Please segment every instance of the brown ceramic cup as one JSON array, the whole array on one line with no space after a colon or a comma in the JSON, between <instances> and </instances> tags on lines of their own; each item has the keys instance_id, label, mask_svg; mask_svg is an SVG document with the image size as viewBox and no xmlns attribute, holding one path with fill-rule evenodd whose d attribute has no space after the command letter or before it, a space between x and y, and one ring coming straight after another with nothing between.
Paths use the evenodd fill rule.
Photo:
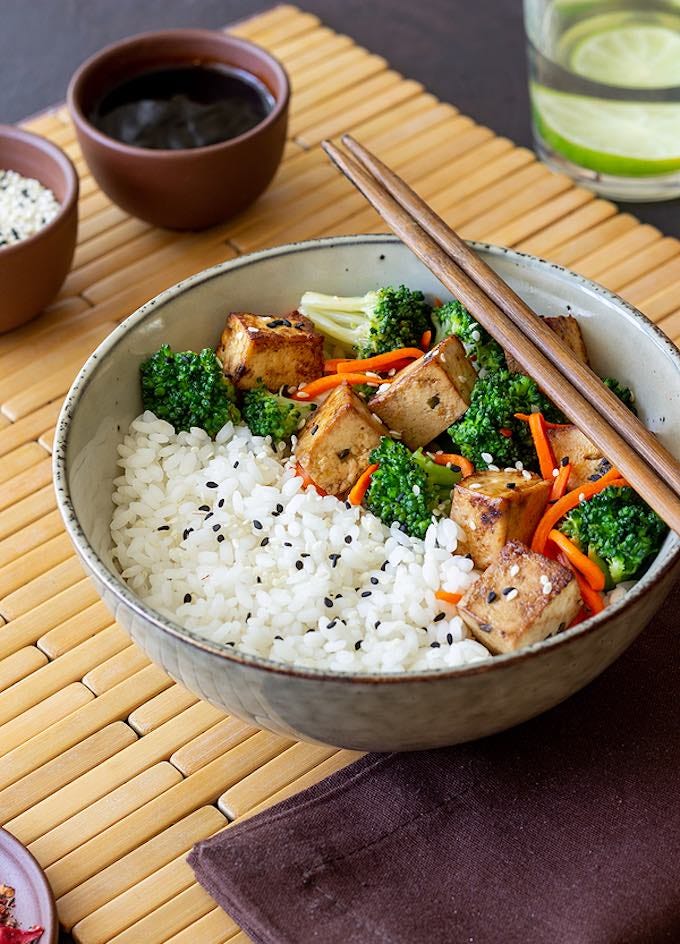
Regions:
<instances>
[{"instance_id":1,"label":"brown ceramic cup","mask_svg":"<svg viewBox=\"0 0 680 944\"><path fill-rule=\"evenodd\" d=\"M226 220L253 202L270 182L280 162L286 137L290 91L288 77L282 65L266 51L251 43L218 31L179 29L137 35L108 46L86 61L73 76L68 89L68 104L85 160L102 190L125 211L159 226L177 229L201 229ZM252 129L234 138L204 147L179 150L147 149L124 144L97 130L88 117L102 96L124 81L149 70L179 66L188 63L218 63L244 70L257 77L271 92L275 103L269 114Z\"/></svg>"},{"instance_id":2,"label":"brown ceramic cup","mask_svg":"<svg viewBox=\"0 0 680 944\"><path fill-rule=\"evenodd\" d=\"M37 315L57 294L69 270L75 249L78 211L77 206L79 187L77 174L71 162L61 149L44 138L12 126L0 125L0 170L13 170L25 177L36 179L53 192L61 207L56 217L33 236L0 248L0 333L19 326Z\"/></svg>"}]
</instances>

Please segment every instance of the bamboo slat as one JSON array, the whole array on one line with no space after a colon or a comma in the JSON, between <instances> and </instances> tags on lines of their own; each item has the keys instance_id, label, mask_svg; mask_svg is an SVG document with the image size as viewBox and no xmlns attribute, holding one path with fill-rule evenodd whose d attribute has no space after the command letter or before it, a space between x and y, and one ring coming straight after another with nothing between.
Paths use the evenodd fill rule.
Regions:
<instances>
[{"instance_id":1,"label":"bamboo slat","mask_svg":"<svg viewBox=\"0 0 680 944\"><path fill-rule=\"evenodd\" d=\"M280 168L266 194L237 218L203 233L171 233L130 217L98 190L82 156L65 106L31 118L27 125L67 150L81 177L78 242L73 269L57 300L31 324L0 337L0 818L44 863L59 897L59 913L79 944L227 944L245 944L249 940L195 883L184 858L192 843L228 825L223 814L240 821L301 790L357 758L357 753L291 742L256 729L204 703L147 662L106 610L73 554L56 511L49 458L60 403L81 363L111 328L151 296L199 270L253 249L312 236L384 231L384 224L327 162L318 145L322 138L349 131L400 172L447 220L467 236L498 241L572 267L632 299L673 338L680 337L680 243L539 165L531 152L497 136L394 72L383 59L320 24L317 17L284 4L234 26L233 33L267 46L287 64L293 91L289 136ZM41 352L41 371L34 370L35 352Z\"/></svg>"}]
</instances>

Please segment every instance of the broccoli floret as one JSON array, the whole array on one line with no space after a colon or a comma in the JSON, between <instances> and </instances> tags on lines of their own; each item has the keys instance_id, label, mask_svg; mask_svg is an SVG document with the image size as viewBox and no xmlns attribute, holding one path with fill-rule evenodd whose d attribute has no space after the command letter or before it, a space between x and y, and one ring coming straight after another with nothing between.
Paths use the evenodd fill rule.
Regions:
<instances>
[{"instance_id":1,"label":"broccoli floret","mask_svg":"<svg viewBox=\"0 0 680 944\"><path fill-rule=\"evenodd\" d=\"M261 384L244 393L242 403L242 417L255 435L264 436L270 435L274 443L288 439L298 430L301 420L305 420L309 414L316 408L316 404L308 403L300 403L271 392Z\"/></svg>"},{"instance_id":2,"label":"broccoli floret","mask_svg":"<svg viewBox=\"0 0 680 944\"><path fill-rule=\"evenodd\" d=\"M367 357L405 347L419 346L423 333L432 327L430 307L421 291L413 291L402 285L398 287L384 287L357 297L342 297L310 292L304 294L298 307L300 313L310 318L319 330L345 346L352 347L359 357Z\"/></svg>"},{"instance_id":3,"label":"broccoli floret","mask_svg":"<svg viewBox=\"0 0 680 944\"><path fill-rule=\"evenodd\" d=\"M534 380L525 375L504 370L498 370L478 379L473 388L470 405L463 417L449 428L448 432L461 454L472 461L477 468L485 469L490 464L506 468L520 460L527 469L538 469L537 457L528 424L515 418L516 413L542 412L547 421L564 422L562 415L541 392ZM489 462L482 457L487 454L493 457Z\"/></svg>"},{"instance_id":4,"label":"broccoli floret","mask_svg":"<svg viewBox=\"0 0 680 944\"><path fill-rule=\"evenodd\" d=\"M212 438L229 421L240 423L240 414L235 402L235 391L233 385L223 374L221 365L212 349L207 348L198 353L190 351L173 352L168 344L164 344L158 351L140 365L140 374L143 406L158 417L171 423L177 432L195 427L203 428Z\"/></svg>"},{"instance_id":5,"label":"broccoli floret","mask_svg":"<svg viewBox=\"0 0 680 944\"><path fill-rule=\"evenodd\" d=\"M641 573L659 551L668 529L660 517L629 487L610 486L589 500L581 503L567 514L560 526L560 530L594 560L600 559L606 566L613 583L633 579Z\"/></svg>"},{"instance_id":6,"label":"broccoli floret","mask_svg":"<svg viewBox=\"0 0 680 944\"><path fill-rule=\"evenodd\" d=\"M478 367L491 371L507 368L506 359L502 348L472 317L465 307L459 301L455 300L433 310L433 321L436 327L435 344L454 334L463 343L467 355L475 360Z\"/></svg>"},{"instance_id":7,"label":"broccoli floret","mask_svg":"<svg viewBox=\"0 0 680 944\"><path fill-rule=\"evenodd\" d=\"M412 454L403 443L383 436L379 445L371 452L370 461L379 465L372 477L365 499L366 508L389 526L398 521L402 531L415 537L424 538L435 509L450 498L452 488L461 477L460 473L436 464L419 450Z\"/></svg>"},{"instance_id":8,"label":"broccoli floret","mask_svg":"<svg viewBox=\"0 0 680 944\"><path fill-rule=\"evenodd\" d=\"M617 396L626 407L637 416L637 411L634 404L635 400L634 395L632 390L614 378L607 377L603 379L603 383Z\"/></svg>"}]
</instances>

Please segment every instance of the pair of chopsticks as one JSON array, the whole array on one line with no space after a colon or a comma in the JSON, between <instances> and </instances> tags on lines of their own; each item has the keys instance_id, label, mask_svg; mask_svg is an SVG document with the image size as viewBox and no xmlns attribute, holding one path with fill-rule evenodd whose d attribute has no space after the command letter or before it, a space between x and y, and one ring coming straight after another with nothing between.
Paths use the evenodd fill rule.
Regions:
<instances>
[{"instance_id":1,"label":"pair of chopsticks","mask_svg":"<svg viewBox=\"0 0 680 944\"><path fill-rule=\"evenodd\" d=\"M344 152L331 142L323 141L322 147L334 163L377 211L389 226L455 297L463 303L478 321L517 361L567 417L588 436L630 484L676 533L680 533L680 464L603 383L591 369L577 360L569 348L543 321L406 183L369 151L348 134L341 139L350 154Z\"/></svg>"}]
</instances>

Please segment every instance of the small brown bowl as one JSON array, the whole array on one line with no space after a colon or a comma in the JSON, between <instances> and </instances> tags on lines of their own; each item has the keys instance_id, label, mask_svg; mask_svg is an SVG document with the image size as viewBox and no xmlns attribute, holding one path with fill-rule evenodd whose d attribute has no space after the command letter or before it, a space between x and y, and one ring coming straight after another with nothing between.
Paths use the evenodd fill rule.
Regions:
<instances>
[{"instance_id":1,"label":"small brown bowl","mask_svg":"<svg viewBox=\"0 0 680 944\"><path fill-rule=\"evenodd\" d=\"M23 176L36 179L43 185L51 189L61 206L57 216L33 236L0 248L0 333L15 328L36 316L57 294L70 268L75 247L78 216L77 203L79 188L78 176L70 160L60 148L43 138L12 126L0 125L0 170L15 170Z\"/></svg>"},{"instance_id":2,"label":"small brown bowl","mask_svg":"<svg viewBox=\"0 0 680 944\"><path fill-rule=\"evenodd\" d=\"M218 31L179 29L137 35L108 46L86 61L73 76L68 89L68 104L85 160L102 190L124 210L156 225L176 229L201 229L226 220L253 202L269 184L281 160L286 135L290 92L288 78L283 66L266 51L251 43ZM237 137L204 147L178 150L148 149L123 144L98 130L88 118L100 98L124 80L149 70L186 64L219 63L247 71L266 85L275 100L272 110L259 124Z\"/></svg>"}]
</instances>

